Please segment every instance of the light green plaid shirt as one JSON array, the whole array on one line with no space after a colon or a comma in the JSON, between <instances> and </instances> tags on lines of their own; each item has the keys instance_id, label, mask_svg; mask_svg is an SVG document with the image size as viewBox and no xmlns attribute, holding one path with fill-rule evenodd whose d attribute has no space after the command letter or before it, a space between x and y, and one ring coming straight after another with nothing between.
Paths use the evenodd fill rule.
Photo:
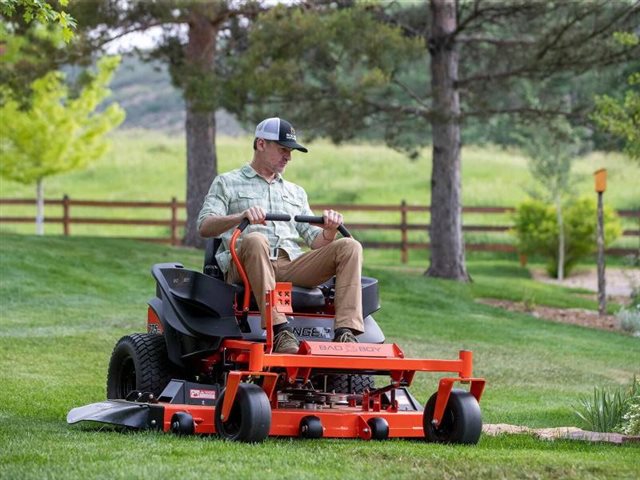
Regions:
<instances>
[{"instance_id":1,"label":"light green plaid shirt","mask_svg":"<svg viewBox=\"0 0 640 480\"><path fill-rule=\"evenodd\" d=\"M241 168L218 176L214 179L204 202L198 218L198 229L205 218L211 215L224 216L239 213L253 206L260 206L268 213L282 213L291 215L291 222L269 222L265 225L251 225L244 231L247 233L256 231L264 234L268 239L273 253L277 249L285 250L292 261L303 253L297 241L301 237L309 247L322 229L307 223L298 223L293 221L294 215L313 215L308 203L307 195L303 188L285 180L278 174L273 182L269 183L248 164ZM215 258L223 272L227 273L231 260L229 244L234 228L221 235L223 242Z\"/></svg>"}]
</instances>

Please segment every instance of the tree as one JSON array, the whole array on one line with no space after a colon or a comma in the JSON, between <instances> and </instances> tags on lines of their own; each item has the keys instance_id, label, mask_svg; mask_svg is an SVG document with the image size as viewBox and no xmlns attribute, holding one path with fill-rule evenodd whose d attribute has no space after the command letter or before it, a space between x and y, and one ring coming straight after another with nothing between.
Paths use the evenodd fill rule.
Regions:
<instances>
[{"instance_id":1,"label":"tree","mask_svg":"<svg viewBox=\"0 0 640 480\"><path fill-rule=\"evenodd\" d=\"M638 47L615 45L610 38L613 31L629 31L637 26L640 12L635 3L598 0L587 2L554 2L514 0L509 2L432 0L425 2L390 2L366 4L349 17L356 25L375 20L372 31L342 26L351 36L326 26L323 16L348 18L344 11L325 7L309 10L309 3L299 9L281 7L261 16L251 32L245 80L247 102L262 102L261 111L286 111L298 123L341 142L373 127L382 130L387 144L415 153L419 146L433 143L433 166L431 180L431 260L426 275L467 281L461 211L461 130L466 120L481 121L508 114L512 121L544 121L560 115L575 120L587 118L588 106L578 98L565 102L574 81L592 70L620 64L638 53ZM390 39L389 60L385 57L387 45L377 47L385 51L358 58L355 54L361 51L369 53L368 44L379 45L374 38L379 28ZM350 74L367 81L345 81ZM412 46L422 45L421 56ZM396 34L382 28L394 26Z\"/></svg>"},{"instance_id":2,"label":"tree","mask_svg":"<svg viewBox=\"0 0 640 480\"><path fill-rule=\"evenodd\" d=\"M0 117L6 120L0 133L0 176L26 184L36 182L37 205L36 232L41 235L44 230L44 202L43 179L52 175L82 168L89 162L100 158L106 151L108 144L104 135L124 120L124 112L117 104L112 104L99 114L95 110L110 92L107 86L120 61L119 57L105 57L97 63L97 70L77 98L70 98L63 74L59 72L51 72L32 83L33 96L31 106L27 109L22 109L18 101L10 99L0 109Z\"/></svg>"},{"instance_id":3,"label":"tree","mask_svg":"<svg viewBox=\"0 0 640 480\"><path fill-rule=\"evenodd\" d=\"M529 169L535 181L542 189L544 193L543 197L554 205L556 217L557 253L557 266L556 270L558 279L562 281L564 277L565 257L566 250L565 241L565 233L566 229L563 216L564 204L566 198L571 195L570 184L572 163L578 155L581 147L580 133L573 129L566 119L559 118L549 122L524 129L517 135L520 143L529 160Z\"/></svg>"},{"instance_id":4,"label":"tree","mask_svg":"<svg viewBox=\"0 0 640 480\"><path fill-rule=\"evenodd\" d=\"M233 94L235 73L229 66L237 51L244 48L243 38L250 22L262 8L260 1L194 0L159 0L152 2L141 0L122 1L116 0L87 0L70 6L73 14L86 31L78 40L86 51L98 51L110 42L132 32L141 32L160 27L164 33L156 48L146 52L137 52L144 58L160 59L168 64L173 83L182 90L186 107L187 179L186 191L187 219L183 244L191 246L204 246L204 241L198 234L196 223L198 214L213 177L217 176L216 132L215 111L228 105L228 100Z\"/></svg>"},{"instance_id":5,"label":"tree","mask_svg":"<svg viewBox=\"0 0 640 480\"><path fill-rule=\"evenodd\" d=\"M628 77L629 90L625 92L623 99L618 100L608 95L596 96L596 109L592 117L599 127L613 135L624 140L626 145L625 151L631 159L640 161L640 69ZM620 33L615 36L620 43L624 45L639 46L640 38L637 34L624 34Z\"/></svg>"},{"instance_id":6,"label":"tree","mask_svg":"<svg viewBox=\"0 0 640 480\"><path fill-rule=\"evenodd\" d=\"M63 39L68 43L73 36L73 30L76 26L75 19L63 10L57 10L48 2L44 0L2 0L0 3L0 13L5 17L13 17L19 14L26 23L30 23L34 21L44 24L57 24L61 30ZM68 6L68 0L58 0L58 4L62 7Z\"/></svg>"}]
</instances>

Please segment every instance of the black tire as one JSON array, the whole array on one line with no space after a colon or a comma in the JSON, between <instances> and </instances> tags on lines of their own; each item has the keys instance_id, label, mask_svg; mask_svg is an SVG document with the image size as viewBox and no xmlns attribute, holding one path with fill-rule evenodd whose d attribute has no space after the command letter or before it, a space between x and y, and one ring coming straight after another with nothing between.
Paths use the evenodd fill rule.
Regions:
<instances>
[{"instance_id":1,"label":"black tire","mask_svg":"<svg viewBox=\"0 0 640 480\"><path fill-rule=\"evenodd\" d=\"M437 393L432 395L425 408L423 418L423 424L425 435L425 440L429 442L465 444L477 444L482 431L482 424L480 408L476 398L468 392L461 390L452 390L441 422L438 427L434 427L432 421L436 403Z\"/></svg>"},{"instance_id":2,"label":"black tire","mask_svg":"<svg viewBox=\"0 0 640 480\"><path fill-rule=\"evenodd\" d=\"M225 391L223 391L216 403L215 416L215 426L218 434L222 439L251 443L261 442L268 436L271 424L271 408L269 400L265 392L256 384L241 383L238 388L237 394L228 419L223 422L221 418L222 408L225 396Z\"/></svg>"},{"instance_id":3,"label":"black tire","mask_svg":"<svg viewBox=\"0 0 640 480\"><path fill-rule=\"evenodd\" d=\"M108 369L107 382L107 399L124 399L134 390L141 392L150 392L157 398L171 379L171 371L164 336L155 334L132 334L121 338L117 343L112 353Z\"/></svg>"},{"instance_id":4,"label":"black tire","mask_svg":"<svg viewBox=\"0 0 640 480\"><path fill-rule=\"evenodd\" d=\"M172 433L179 435L192 435L195 431L195 426L192 415L186 412L177 412L172 416L171 423L171 429Z\"/></svg>"},{"instance_id":5,"label":"black tire","mask_svg":"<svg viewBox=\"0 0 640 480\"><path fill-rule=\"evenodd\" d=\"M318 376L313 382L315 388L327 392L358 394L362 394L367 388L370 392L375 389L374 377L367 375L326 375L326 390L325 387L325 376Z\"/></svg>"},{"instance_id":6,"label":"black tire","mask_svg":"<svg viewBox=\"0 0 640 480\"><path fill-rule=\"evenodd\" d=\"M303 438L313 439L322 438L324 431L323 427L319 418L315 416L307 416L302 419L300 423L300 436Z\"/></svg>"},{"instance_id":7,"label":"black tire","mask_svg":"<svg viewBox=\"0 0 640 480\"><path fill-rule=\"evenodd\" d=\"M370 418L367 422L371 431L371 440L383 440L388 439L389 435L389 427L388 422L384 419L380 417Z\"/></svg>"}]
</instances>

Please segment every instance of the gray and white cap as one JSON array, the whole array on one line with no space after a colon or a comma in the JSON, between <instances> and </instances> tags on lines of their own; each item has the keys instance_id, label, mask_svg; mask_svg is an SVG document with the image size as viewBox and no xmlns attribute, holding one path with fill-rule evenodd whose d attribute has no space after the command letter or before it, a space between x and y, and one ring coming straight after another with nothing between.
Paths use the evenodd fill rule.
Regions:
<instances>
[{"instance_id":1,"label":"gray and white cap","mask_svg":"<svg viewBox=\"0 0 640 480\"><path fill-rule=\"evenodd\" d=\"M272 117L264 120L257 125L255 132L255 138L260 138L277 142L279 144L288 148L295 149L306 153L309 150L296 142L296 135L295 130L291 124L287 121L278 117Z\"/></svg>"}]
</instances>

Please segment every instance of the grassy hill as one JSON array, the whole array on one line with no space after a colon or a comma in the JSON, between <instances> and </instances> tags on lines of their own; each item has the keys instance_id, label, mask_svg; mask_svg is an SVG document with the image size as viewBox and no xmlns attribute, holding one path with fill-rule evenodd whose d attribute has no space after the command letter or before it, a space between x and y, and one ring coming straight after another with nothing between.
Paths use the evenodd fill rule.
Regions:
<instances>
[{"instance_id":1,"label":"grassy hill","mask_svg":"<svg viewBox=\"0 0 640 480\"><path fill-rule=\"evenodd\" d=\"M113 239L16 236L0 235L0 339L2 387L0 396L0 478L128 478L167 477L193 478L212 474L221 478L332 478L337 476L376 478L637 478L639 445L615 446L564 441L546 442L527 436L483 437L476 448L434 445L416 441L364 442L360 441L271 439L258 446L240 445L209 438L182 438L154 433L126 434L67 426L64 419L69 408L104 399L106 369L112 347L120 336L144 330L147 300L155 293L150 270L152 263L178 261L193 269L201 265L201 252ZM571 408L596 385L614 387L627 384L640 367L638 339L625 335L548 322L525 315L498 310L475 302L476 297L518 298L533 293L540 304L594 308L596 303L579 292L533 282L526 271L510 260L471 254L468 268L475 281L468 285L422 277L422 269L389 266L383 257L369 257L365 273L380 278L382 310L375 315L390 342L398 342L409 356L455 358L460 348L474 350L476 375L487 377L487 388L481 404L485 423L513 423L537 427L577 425ZM417 374L412 391L423 403L436 388L438 375Z\"/></svg>"},{"instance_id":2,"label":"grassy hill","mask_svg":"<svg viewBox=\"0 0 640 480\"><path fill-rule=\"evenodd\" d=\"M305 187L312 203L398 204L404 199L411 205L428 205L430 198L431 152L426 148L418 160L411 161L399 153L378 144L355 144L336 146L323 140L309 144L310 154L295 152L285 177ZM180 200L185 199L185 141L182 135L170 135L148 130L119 130L112 135L112 148L109 154L83 171L53 177L45 181L46 197L60 199L65 193L76 199L109 200L151 200L168 201L174 196ZM526 198L533 185L525 158L517 152L488 147L463 147L462 193L464 206L513 206ZM602 166L608 169L608 188L605 198L606 205L621 209L640 208L640 195L637 190L635 179L640 178L640 166L630 163L618 155L594 153L577 161L575 165L576 181L572 189L575 194L593 196L593 172ZM251 138L219 136L217 140L219 171L224 171L241 166L252 158ZM150 227L86 226L79 225L72 228L74 234L135 236L168 235L163 229ZM34 198L34 187L21 185L1 179L0 190L3 197ZM122 209L110 212L112 216L134 218L168 218L168 211L145 211ZM399 222L398 215L348 213L346 222L371 221ZM511 220L505 215L483 216L465 215L464 224L482 223L507 224ZM33 207L20 208L2 206L2 215L33 215ZM397 240L399 233L378 231L367 235L367 239ZM5 231L33 233L33 225L14 225L0 226ZM409 221L413 223L427 223L427 214L410 214ZM622 246L637 246L637 239L628 238L616 244ZM417 241L426 240L426 232L414 232L410 239ZM60 234L61 226L48 224L47 232ZM73 213L88 216L95 212L84 207ZM47 211L47 216L60 216L60 209L52 208ZM626 228L638 228L637 223L627 222ZM508 237L498 241L511 241Z\"/></svg>"}]
</instances>

